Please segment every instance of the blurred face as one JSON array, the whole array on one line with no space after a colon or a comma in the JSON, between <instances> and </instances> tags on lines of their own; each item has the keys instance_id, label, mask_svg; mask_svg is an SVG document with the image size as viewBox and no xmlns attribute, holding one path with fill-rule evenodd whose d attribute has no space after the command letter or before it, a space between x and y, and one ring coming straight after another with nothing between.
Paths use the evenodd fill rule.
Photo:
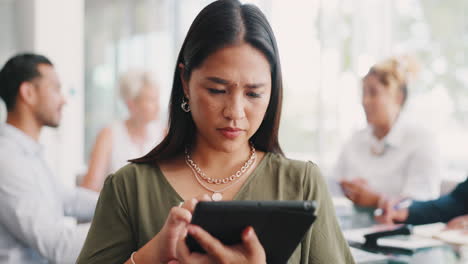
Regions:
<instances>
[{"instance_id":1,"label":"blurred face","mask_svg":"<svg viewBox=\"0 0 468 264\"><path fill-rule=\"evenodd\" d=\"M138 119L144 123L150 122L158 118L159 112L159 97L158 88L154 85L147 85L142 88L137 96L132 100L128 102L128 106L131 117Z\"/></svg>"},{"instance_id":2,"label":"blurred face","mask_svg":"<svg viewBox=\"0 0 468 264\"><path fill-rule=\"evenodd\" d=\"M398 115L400 111L403 98L402 92L398 89L392 89L383 85L376 76L371 74L363 80L363 99L362 103L364 108L368 124L378 127L385 126L391 126Z\"/></svg>"},{"instance_id":3,"label":"blurred face","mask_svg":"<svg viewBox=\"0 0 468 264\"><path fill-rule=\"evenodd\" d=\"M57 127L60 123L63 105L65 104L65 99L61 91L61 85L56 72L52 66L45 64L41 64L37 66L40 73L42 75L32 82L34 86L37 100L32 104L34 115L41 125L53 127Z\"/></svg>"},{"instance_id":4,"label":"blurred face","mask_svg":"<svg viewBox=\"0 0 468 264\"><path fill-rule=\"evenodd\" d=\"M182 79L185 94L189 100L192 116L197 128L196 143L203 142L216 149L229 152L247 145L250 138L257 130L262 122L269 103L271 91L271 75L269 62L262 53L248 44L243 43L238 45L230 46L221 49L208 56L200 67L192 71L190 79L188 83Z\"/></svg>"}]
</instances>

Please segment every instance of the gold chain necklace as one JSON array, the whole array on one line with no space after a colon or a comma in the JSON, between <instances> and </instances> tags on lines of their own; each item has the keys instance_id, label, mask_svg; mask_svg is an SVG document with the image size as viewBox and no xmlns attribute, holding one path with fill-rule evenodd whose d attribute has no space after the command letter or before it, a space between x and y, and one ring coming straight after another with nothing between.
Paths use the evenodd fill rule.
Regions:
<instances>
[{"instance_id":1,"label":"gold chain necklace","mask_svg":"<svg viewBox=\"0 0 468 264\"><path fill-rule=\"evenodd\" d=\"M253 145L254 144L250 144L251 148L251 153L250 157L241 168L240 170L239 170L234 174L230 176L226 177L222 179L214 179L210 177L207 176L201 169L191 158L189 153L188 148L185 148L185 158L188 165L190 167L201 177L201 179L208 183L213 184L226 184L235 180L241 177L249 168L255 160L256 158L256 151Z\"/></svg>"},{"instance_id":2,"label":"gold chain necklace","mask_svg":"<svg viewBox=\"0 0 468 264\"><path fill-rule=\"evenodd\" d=\"M229 177L229 181L225 183L232 182L231 184L223 188L216 190L204 184L202 180L199 178L201 178L193 166L191 165L187 149L186 148L186 152L185 161L187 165L192 171L195 178L200 185L207 190L211 192L212 192L211 199L214 201L219 201L223 199L223 197L222 192L223 192L230 188L234 186L239 182L240 182L240 177L244 175L248 170L251 166L251 165L255 163L256 159L255 149L254 148L252 144L253 155L249 159L243 167L247 167L243 170L243 172L241 168L242 173L237 173ZM232 179L230 178L234 176L234 178ZM236 181L233 182L233 180L236 180ZM193 161L192 162L196 165Z\"/></svg>"}]
</instances>

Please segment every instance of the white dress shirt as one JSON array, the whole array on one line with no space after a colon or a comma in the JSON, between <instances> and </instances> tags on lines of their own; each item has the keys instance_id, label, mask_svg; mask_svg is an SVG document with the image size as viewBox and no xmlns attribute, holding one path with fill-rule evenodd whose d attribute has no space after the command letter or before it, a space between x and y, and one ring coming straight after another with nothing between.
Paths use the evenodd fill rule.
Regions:
<instances>
[{"instance_id":1,"label":"white dress shirt","mask_svg":"<svg viewBox=\"0 0 468 264\"><path fill-rule=\"evenodd\" d=\"M355 133L343 149L332 174L333 180L360 178L365 179L373 189L385 195L393 197L402 196L420 200L436 199L440 193L440 187L442 164L437 145L432 135L422 128L412 123L403 113L400 116L387 135L380 141L374 136L371 126Z\"/></svg>"},{"instance_id":2,"label":"white dress shirt","mask_svg":"<svg viewBox=\"0 0 468 264\"><path fill-rule=\"evenodd\" d=\"M98 197L97 193L80 188L65 188L53 175L44 160L42 147L30 137L18 129L8 124L0 124L0 263L4 264L55 263L75 263L88 231L89 225L79 225L66 216L74 216L79 222L91 221Z\"/></svg>"}]
</instances>

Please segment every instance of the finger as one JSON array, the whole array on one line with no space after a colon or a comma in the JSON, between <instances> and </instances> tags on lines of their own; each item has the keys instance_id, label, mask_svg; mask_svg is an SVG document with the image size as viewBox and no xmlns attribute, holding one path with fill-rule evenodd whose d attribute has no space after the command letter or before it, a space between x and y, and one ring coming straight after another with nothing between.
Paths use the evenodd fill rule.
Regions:
<instances>
[{"instance_id":1,"label":"finger","mask_svg":"<svg viewBox=\"0 0 468 264\"><path fill-rule=\"evenodd\" d=\"M247 254L252 255L260 254L265 255L265 253L264 249L259 240L253 228L249 226L243 231L242 238Z\"/></svg>"},{"instance_id":2,"label":"finger","mask_svg":"<svg viewBox=\"0 0 468 264\"><path fill-rule=\"evenodd\" d=\"M187 246L186 241L186 237L187 233L185 230L180 236L178 241L176 250L177 258L181 260L185 260L188 259L190 255L190 251Z\"/></svg>"},{"instance_id":3,"label":"finger","mask_svg":"<svg viewBox=\"0 0 468 264\"><path fill-rule=\"evenodd\" d=\"M216 259L220 261L227 251L224 245L217 239L212 236L206 231L201 228L201 227L194 225L189 225L188 228L188 233L195 239L196 239L199 244L208 254L212 256Z\"/></svg>"},{"instance_id":4,"label":"finger","mask_svg":"<svg viewBox=\"0 0 468 264\"><path fill-rule=\"evenodd\" d=\"M184 202L182 206L181 207L187 210L191 213L193 213L194 210L197 203L198 203L198 199L194 198L193 198L191 199L190 199Z\"/></svg>"},{"instance_id":5,"label":"finger","mask_svg":"<svg viewBox=\"0 0 468 264\"><path fill-rule=\"evenodd\" d=\"M343 192L345 196L346 197L352 201L354 201L355 197L355 194L351 191L347 189L343 189Z\"/></svg>"},{"instance_id":6,"label":"finger","mask_svg":"<svg viewBox=\"0 0 468 264\"><path fill-rule=\"evenodd\" d=\"M192 216L192 214L186 209L184 208L174 207L170 210L168 218L167 223L172 226L176 226L183 223L187 224L190 223Z\"/></svg>"},{"instance_id":7,"label":"finger","mask_svg":"<svg viewBox=\"0 0 468 264\"><path fill-rule=\"evenodd\" d=\"M374 218L376 222L384 224L385 222L385 217L382 215L376 215L378 216L374 216Z\"/></svg>"},{"instance_id":8,"label":"finger","mask_svg":"<svg viewBox=\"0 0 468 264\"><path fill-rule=\"evenodd\" d=\"M385 201L383 207L385 215L386 214L391 214L395 211L394 207L396 203L397 202L393 199L391 199L386 202Z\"/></svg>"},{"instance_id":9,"label":"finger","mask_svg":"<svg viewBox=\"0 0 468 264\"><path fill-rule=\"evenodd\" d=\"M187 232L183 232L185 233L181 235L179 240L177 244L177 255L176 255L180 263L186 263L195 264L200 263L204 264L215 263L208 255L201 254L196 252L190 252L190 251L186 243L186 240Z\"/></svg>"},{"instance_id":10,"label":"finger","mask_svg":"<svg viewBox=\"0 0 468 264\"><path fill-rule=\"evenodd\" d=\"M358 194L355 189L356 188L354 188L350 186L343 188L343 192L347 198L353 201L355 201L358 195Z\"/></svg>"},{"instance_id":11,"label":"finger","mask_svg":"<svg viewBox=\"0 0 468 264\"><path fill-rule=\"evenodd\" d=\"M349 188L353 186L354 184L352 182L344 180L344 181L341 182L341 186L344 188Z\"/></svg>"},{"instance_id":12,"label":"finger","mask_svg":"<svg viewBox=\"0 0 468 264\"><path fill-rule=\"evenodd\" d=\"M447 223L446 228L447 229L458 229L462 227L461 222L456 220L457 219L453 220L452 220Z\"/></svg>"},{"instance_id":13,"label":"finger","mask_svg":"<svg viewBox=\"0 0 468 264\"><path fill-rule=\"evenodd\" d=\"M207 194L204 194L198 197L199 199L199 201L212 201L211 197Z\"/></svg>"},{"instance_id":14,"label":"finger","mask_svg":"<svg viewBox=\"0 0 468 264\"><path fill-rule=\"evenodd\" d=\"M343 192L345 196L346 197L352 201L354 200L354 194L352 192L345 190L343 190Z\"/></svg>"},{"instance_id":15,"label":"finger","mask_svg":"<svg viewBox=\"0 0 468 264\"><path fill-rule=\"evenodd\" d=\"M338 179L338 183L342 188L343 184L347 181L344 179L340 179L339 181Z\"/></svg>"},{"instance_id":16,"label":"finger","mask_svg":"<svg viewBox=\"0 0 468 264\"><path fill-rule=\"evenodd\" d=\"M345 189L349 191L354 193L358 193L360 191L361 187L361 185L354 183L347 183L343 185Z\"/></svg>"},{"instance_id":17,"label":"finger","mask_svg":"<svg viewBox=\"0 0 468 264\"><path fill-rule=\"evenodd\" d=\"M380 199L378 201L377 207L383 209L381 210L385 210L385 206L389 199L388 197L387 197L383 194L381 194Z\"/></svg>"},{"instance_id":18,"label":"finger","mask_svg":"<svg viewBox=\"0 0 468 264\"><path fill-rule=\"evenodd\" d=\"M385 224L393 224L394 222L393 218L395 213L393 208L394 204L393 202L387 202L383 207L383 213L382 217L383 221L381 221Z\"/></svg>"}]
</instances>

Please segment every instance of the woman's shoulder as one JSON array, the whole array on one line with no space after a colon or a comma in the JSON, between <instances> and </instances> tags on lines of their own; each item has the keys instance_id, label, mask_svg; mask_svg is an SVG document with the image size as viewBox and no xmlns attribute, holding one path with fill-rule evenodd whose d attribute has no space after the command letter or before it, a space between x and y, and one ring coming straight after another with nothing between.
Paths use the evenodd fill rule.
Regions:
<instances>
[{"instance_id":1,"label":"woman's shoulder","mask_svg":"<svg viewBox=\"0 0 468 264\"><path fill-rule=\"evenodd\" d=\"M320 170L316 163L309 161L300 160L287 158L287 157L277 154L269 153L268 157L269 167L268 173L271 175L277 175L279 183L283 183L283 187L299 194L305 199L314 198L315 200L319 192L316 190L326 188L325 182L323 178Z\"/></svg>"},{"instance_id":2,"label":"woman's shoulder","mask_svg":"<svg viewBox=\"0 0 468 264\"><path fill-rule=\"evenodd\" d=\"M154 175L157 174L158 169L156 165L129 163L119 169L114 173L109 176L106 181L108 180L113 182L115 184L133 184L137 181L148 181L154 179Z\"/></svg>"},{"instance_id":3,"label":"woman's shoulder","mask_svg":"<svg viewBox=\"0 0 468 264\"><path fill-rule=\"evenodd\" d=\"M268 153L267 155L269 167L274 169L278 171L283 171L289 175L302 175L319 174L319 168L314 162L310 161L300 160L288 158L282 155L274 153Z\"/></svg>"}]
</instances>

